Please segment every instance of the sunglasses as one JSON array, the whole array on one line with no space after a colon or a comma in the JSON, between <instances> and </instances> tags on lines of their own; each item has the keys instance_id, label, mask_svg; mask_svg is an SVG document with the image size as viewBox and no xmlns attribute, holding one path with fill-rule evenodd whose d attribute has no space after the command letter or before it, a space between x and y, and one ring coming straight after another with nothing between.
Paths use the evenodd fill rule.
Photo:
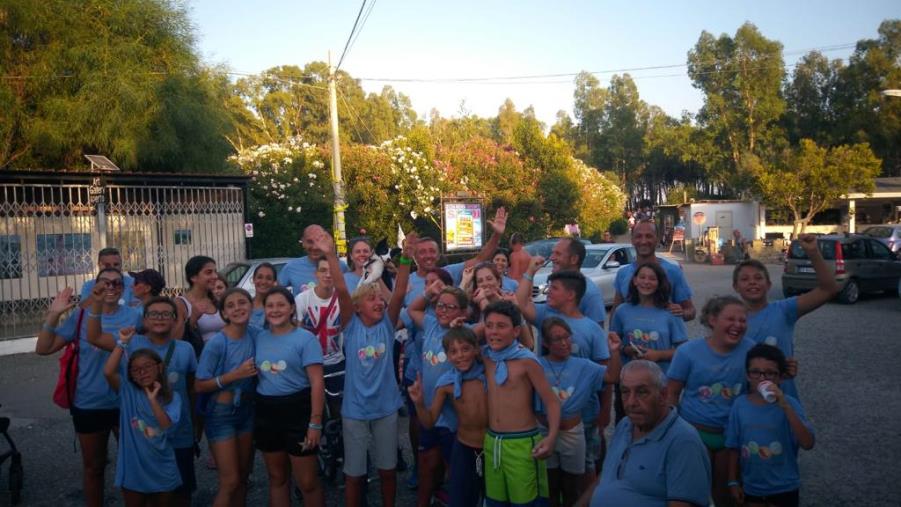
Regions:
<instances>
[{"instance_id":1,"label":"sunglasses","mask_svg":"<svg viewBox=\"0 0 901 507\"><path fill-rule=\"evenodd\" d=\"M108 287L113 288L118 288L123 286L124 285L122 281L123 280L115 279L111 279L101 278L97 281L101 281L105 283Z\"/></svg>"}]
</instances>

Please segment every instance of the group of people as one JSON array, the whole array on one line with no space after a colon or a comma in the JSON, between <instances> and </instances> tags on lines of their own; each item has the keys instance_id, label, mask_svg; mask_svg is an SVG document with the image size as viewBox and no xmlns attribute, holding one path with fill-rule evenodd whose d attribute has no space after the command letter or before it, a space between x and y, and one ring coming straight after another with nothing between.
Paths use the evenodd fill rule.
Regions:
<instances>
[{"instance_id":1,"label":"group of people","mask_svg":"<svg viewBox=\"0 0 901 507\"><path fill-rule=\"evenodd\" d=\"M406 406L415 464L412 477L420 507L440 498L452 506L587 505L798 505L798 448L812 448L814 432L804 413L794 380L799 370L793 347L794 322L832 298L838 289L812 235L799 238L817 274L818 287L800 296L769 302L769 271L756 260L741 262L733 272L734 295L714 297L699 312L708 336L690 341L685 323L697 317L690 287L679 265L655 255L659 235L653 221L637 221L630 234L638 260L618 268L613 308L608 316L600 289L580 273L586 246L574 238L559 239L548 259L528 256L519 237L511 238L512 254L498 248L506 231L507 212L501 207L489 223L493 234L478 254L467 261L439 267L440 249L437 240L408 232L401 252L382 276L371 276L372 243L366 237L351 240L347 263L339 259L332 237L318 224L305 228L301 240L307 255L289 262L280 271L264 262L253 271L254 294L227 286L212 258L197 255L184 265L188 289L175 299L161 296L166 282L153 270L123 273L118 250L101 250L97 277L83 287L80 299L68 287L54 298L38 335L37 354L53 354L71 343L78 344L78 370L71 416L81 446L85 503L102 506L104 474L110 432L119 439L115 481L127 505L190 505L195 483L194 462L204 435L219 474L215 506L244 505L255 451L261 451L268 475L270 506L290 505L292 478L306 505L325 505L316 455L326 417L340 418L344 444L345 505L362 505L370 465L378 472L382 505L396 504L399 412ZM547 303L532 303L533 277L549 265ZM608 443L603 435L614 416L615 431Z\"/></svg>"}]
</instances>

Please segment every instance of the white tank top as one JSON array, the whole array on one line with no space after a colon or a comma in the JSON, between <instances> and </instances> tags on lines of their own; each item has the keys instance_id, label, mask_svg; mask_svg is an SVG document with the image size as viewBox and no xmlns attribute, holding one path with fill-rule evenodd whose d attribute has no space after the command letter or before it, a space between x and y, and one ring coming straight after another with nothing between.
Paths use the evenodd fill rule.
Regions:
<instances>
[{"instance_id":1,"label":"white tank top","mask_svg":"<svg viewBox=\"0 0 901 507\"><path fill-rule=\"evenodd\" d=\"M200 333L204 343L210 340L213 336L224 328L226 324L218 311L214 313L205 313L200 316L197 321L198 332ZM187 310L187 318L191 317L193 310L190 300L183 296L177 298L184 302Z\"/></svg>"}]
</instances>

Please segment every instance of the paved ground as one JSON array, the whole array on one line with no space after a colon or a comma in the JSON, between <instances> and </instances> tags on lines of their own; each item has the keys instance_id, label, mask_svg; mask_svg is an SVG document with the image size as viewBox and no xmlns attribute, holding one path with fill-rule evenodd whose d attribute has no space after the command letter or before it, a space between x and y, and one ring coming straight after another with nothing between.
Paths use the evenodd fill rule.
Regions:
<instances>
[{"instance_id":1,"label":"paved ground","mask_svg":"<svg viewBox=\"0 0 901 507\"><path fill-rule=\"evenodd\" d=\"M901 452L901 396L897 391L901 378L897 357L901 357L901 301L896 297L867 297L855 306L830 304L797 324L796 345L800 366L799 382L803 401L817 432L816 448L802 455L802 504L808 506L880 506L899 505L901 482L897 462ZM80 459L73 449L74 436L68 416L51 404L50 395L57 371L56 359L24 354L0 357L0 413L13 417L12 434L25 455L26 485L24 506L80 505ZM730 293L731 267L685 264L685 271L695 291L695 303L700 307L709 296ZM209 505L216 486L215 473L207 470L200 459L197 469L201 486L195 497L196 505ZM266 478L262 462L257 459L249 505L266 504ZM780 266L771 267L774 284L771 299L782 297L779 285ZM401 486L398 505L413 505L413 494ZM0 475L0 505L6 505L6 468ZM328 505L341 505L341 492L331 487ZM109 475L110 505L121 505L118 495L112 492L112 466ZM700 325L693 323L689 326L694 337L703 334ZM377 484L369 488L375 494Z\"/></svg>"}]
</instances>

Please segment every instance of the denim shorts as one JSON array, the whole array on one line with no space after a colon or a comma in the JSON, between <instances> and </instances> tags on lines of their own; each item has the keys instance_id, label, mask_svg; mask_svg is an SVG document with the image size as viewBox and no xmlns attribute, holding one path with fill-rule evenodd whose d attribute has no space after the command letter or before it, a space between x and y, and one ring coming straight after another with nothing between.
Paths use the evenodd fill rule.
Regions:
<instances>
[{"instance_id":1,"label":"denim shorts","mask_svg":"<svg viewBox=\"0 0 901 507\"><path fill-rule=\"evenodd\" d=\"M252 432L254 418L253 403L243 402L237 407L230 403L226 404L214 402L211 414L205 416L204 429L208 442L212 443L236 437L241 434Z\"/></svg>"}]
</instances>

